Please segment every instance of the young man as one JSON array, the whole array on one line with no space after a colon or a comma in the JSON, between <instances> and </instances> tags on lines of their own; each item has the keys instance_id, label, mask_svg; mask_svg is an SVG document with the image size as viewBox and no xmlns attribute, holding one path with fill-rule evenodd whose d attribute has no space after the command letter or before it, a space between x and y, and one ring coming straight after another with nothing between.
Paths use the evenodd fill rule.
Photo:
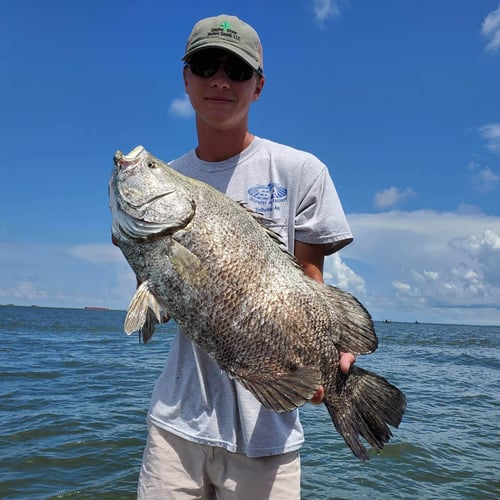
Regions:
<instances>
[{"instance_id":1,"label":"young man","mask_svg":"<svg viewBox=\"0 0 500 500\"><path fill-rule=\"evenodd\" d=\"M311 277L321 281L324 258L352 241L352 236L334 186L326 167L313 155L254 136L248 129L249 106L257 100L264 86L262 47L258 35L252 27L233 16L222 15L198 21L189 37L183 59L185 63L183 72L185 88L196 114L198 146L170 164L182 173L208 183L265 216ZM149 433L140 474L138 496L143 499L279 499L300 499L300 465L298 451L304 439L297 411L279 414L266 409L241 385L230 378L180 331L173 343L164 370L156 384L148 417ZM341 368L346 372L355 359L350 353L341 356ZM312 402L322 402L321 387Z\"/></svg>"}]
</instances>

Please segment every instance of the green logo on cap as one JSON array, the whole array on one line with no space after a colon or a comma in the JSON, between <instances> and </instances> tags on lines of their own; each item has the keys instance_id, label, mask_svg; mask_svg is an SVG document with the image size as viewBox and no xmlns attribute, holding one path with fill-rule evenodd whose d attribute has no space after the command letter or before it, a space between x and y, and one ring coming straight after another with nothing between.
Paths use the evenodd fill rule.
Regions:
<instances>
[{"instance_id":1,"label":"green logo on cap","mask_svg":"<svg viewBox=\"0 0 500 500\"><path fill-rule=\"evenodd\" d=\"M226 32L232 28L232 27L228 21L224 21L220 26L223 30L225 32Z\"/></svg>"}]
</instances>

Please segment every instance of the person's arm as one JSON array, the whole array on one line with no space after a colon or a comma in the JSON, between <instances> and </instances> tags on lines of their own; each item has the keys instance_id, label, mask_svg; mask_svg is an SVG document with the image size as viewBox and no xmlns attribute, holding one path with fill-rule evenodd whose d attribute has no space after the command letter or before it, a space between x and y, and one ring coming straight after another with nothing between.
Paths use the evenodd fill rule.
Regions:
<instances>
[{"instance_id":1,"label":"person's arm","mask_svg":"<svg viewBox=\"0 0 500 500\"><path fill-rule=\"evenodd\" d=\"M325 252L324 249L324 245L320 244L310 244L295 240L294 246L295 248L294 253L297 260L303 267L305 274L323 284L323 269Z\"/></svg>"},{"instance_id":2,"label":"person's arm","mask_svg":"<svg viewBox=\"0 0 500 500\"><path fill-rule=\"evenodd\" d=\"M323 284L324 245L318 244L309 244L295 240L295 257L303 267L305 274ZM354 362L356 358L353 354L341 352L341 357L339 363L342 372L347 373ZM310 401L314 404L319 404L323 401L324 389L320 385L316 393Z\"/></svg>"}]
</instances>

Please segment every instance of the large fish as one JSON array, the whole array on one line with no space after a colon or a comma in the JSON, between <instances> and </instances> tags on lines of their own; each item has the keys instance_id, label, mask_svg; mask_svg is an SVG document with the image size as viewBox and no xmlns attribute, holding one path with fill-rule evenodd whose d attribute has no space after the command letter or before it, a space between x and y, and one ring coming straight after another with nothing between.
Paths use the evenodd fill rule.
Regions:
<instances>
[{"instance_id":1,"label":"large fish","mask_svg":"<svg viewBox=\"0 0 500 500\"><path fill-rule=\"evenodd\" d=\"M245 387L266 407L278 412L289 411L307 402L321 384L325 390L324 401L336 428L356 456L363 460L369 459L360 436L379 451L392 435L388 425L398 427L406 407L404 393L379 376L354 365L346 375L339 368L339 350L364 355L377 349L377 340L369 313L353 296L337 288L319 283L305 275L300 265L280 244L277 237L264 226L262 218L207 184L182 175L139 146L126 155L116 152L110 186L110 205L112 213L112 236L135 273L140 284L130 304L125 322L125 332L140 331L145 342L153 335L155 323L171 316L189 337L227 372Z\"/></svg>"}]
</instances>

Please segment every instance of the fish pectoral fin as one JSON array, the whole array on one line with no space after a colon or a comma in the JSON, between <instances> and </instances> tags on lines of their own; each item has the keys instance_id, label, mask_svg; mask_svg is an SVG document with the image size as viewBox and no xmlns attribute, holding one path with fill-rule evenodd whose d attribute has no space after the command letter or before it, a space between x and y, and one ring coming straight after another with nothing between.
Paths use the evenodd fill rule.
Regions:
<instances>
[{"instance_id":1,"label":"fish pectoral fin","mask_svg":"<svg viewBox=\"0 0 500 500\"><path fill-rule=\"evenodd\" d=\"M199 257L174 239L173 238L168 253L168 258L171 264L174 269L182 279L185 282L191 285L199 285L202 281L204 276L206 276L207 271Z\"/></svg>"},{"instance_id":2,"label":"fish pectoral fin","mask_svg":"<svg viewBox=\"0 0 500 500\"><path fill-rule=\"evenodd\" d=\"M301 367L296 370L277 377L262 379L234 376L238 381L253 394L262 405L269 409L279 413L285 412L293 410L309 401L313 396L321 383L321 373L318 367Z\"/></svg>"},{"instance_id":3,"label":"fish pectoral fin","mask_svg":"<svg viewBox=\"0 0 500 500\"><path fill-rule=\"evenodd\" d=\"M130 303L125 320L124 327L125 332L128 336L135 331L139 331L144 342L148 341L154 333L154 328L156 323L165 322L169 320L169 315L165 311L154 295L150 291L148 281L141 284L137 289Z\"/></svg>"}]
</instances>

